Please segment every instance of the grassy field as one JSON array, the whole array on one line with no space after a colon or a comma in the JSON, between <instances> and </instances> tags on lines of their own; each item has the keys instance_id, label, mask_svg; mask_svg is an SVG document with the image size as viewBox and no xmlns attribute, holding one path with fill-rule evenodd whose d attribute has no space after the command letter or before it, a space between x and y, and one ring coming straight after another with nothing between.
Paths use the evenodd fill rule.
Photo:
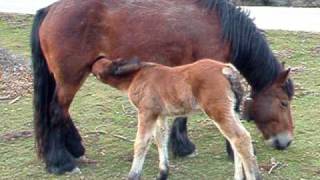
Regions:
<instances>
[{"instance_id":1,"label":"grassy field","mask_svg":"<svg viewBox=\"0 0 320 180\"><path fill-rule=\"evenodd\" d=\"M94 78L90 77L77 95L72 105L71 113L82 134L87 149L86 154L89 158L98 160L98 164L86 165L81 165L82 175L67 175L57 176L48 174L44 170L44 164L36 158L33 138L17 138L13 140L5 140L2 136L8 133L33 129L32 116L32 95L26 95L17 102L10 105L4 101L0 102L0 179L125 179L131 164L133 143L115 137L120 135L130 139L134 139L136 128L136 122L135 113L124 94L98 82ZM287 151L278 151L265 146L262 140L261 135L252 123L245 123L255 140L259 164L263 166L270 164L271 157L282 163L281 167L275 170L270 174L262 170L264 179L274 180L279 179L320 179L320 34L314 34L299 32L267 31L267 37L274 51L281 60L296 70L292 76L295 82L297 90L292 106L293 114L295 121L295 140ZM190 137L197 147L198 155L192 158L170 158L170 179L215 179L219 180L232 179L233 173L233 165L226 157L223 138L210 120L204 115L198 114L193 116L189 124ZM24 56L29 60L29 42L28 44L31 16L8 16L2 14L0 18L0 47L8 48L13 52ZM149 151L144 168L144 179L153 179L158 172L158 164L156 147L152 145Z\"/></svg>"}]
</instances>

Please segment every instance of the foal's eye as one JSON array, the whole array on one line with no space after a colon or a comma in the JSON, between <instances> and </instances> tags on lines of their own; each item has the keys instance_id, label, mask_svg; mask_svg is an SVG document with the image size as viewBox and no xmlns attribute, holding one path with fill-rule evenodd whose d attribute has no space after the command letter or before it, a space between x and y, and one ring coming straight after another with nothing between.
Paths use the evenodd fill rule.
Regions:
<instances>
[{"instance_id":1,"label":"foal's eye","mask_svg":"<svg viewBox=\"0 0 320 180\"><path fill-rule=\"evenodd\" d=\"M288 107L288 102L286 101L281 101L281 106L286 107Z\"/></svg>"}]
</instances>

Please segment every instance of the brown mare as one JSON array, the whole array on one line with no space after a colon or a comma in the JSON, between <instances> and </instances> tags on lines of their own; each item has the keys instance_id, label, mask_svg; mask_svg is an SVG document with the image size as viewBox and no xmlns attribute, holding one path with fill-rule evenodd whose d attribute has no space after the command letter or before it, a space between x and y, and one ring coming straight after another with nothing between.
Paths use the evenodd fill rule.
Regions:
<instances>
[{"instance_id":1,"label":"brown mare","mask_svg":"<svg viewBox=\"0 0 320 180\"><path fill-rule=\"evenodd\" d=\"M234 107L236 103L236 92L233 90L240 81L236 82L237 72L232 66L208 59L203 59L191 64L175 67L169 67L153 63L141 62L135 58L127 60L116 60L112 61L105 58L101 58L92 67L92 73L101 81L117 89L127 92L130 101L138 109L138 128L134 148L134 157L131 169L128 178L134 180L140 179L144 160L147 153L149 144L153 135L158 148L160 173L158 179L167 179L169 170L168 155L167 147L168 143L168 128L166 120L166 116L173 116L184 115L192 112L198 110L205 112L214 122L220 131L230 141L235 153L235 172L234 177L239 180L246 179L251 180L260 179L259 170L253 150L250 135L242 125L237 117Z\"/></svg>"},{"instance_id":2,"label":"brown mare","mask_svg":"<svg viewBox=\"0 0 320 180\"><path fill-rule=\"evenodd\" d=\"M281 150L288 146L293 138L293 128L290 110L290 104L293 94L293 84L288 78L289 71L284 70L272 53L264 37L245 13L223 0L88 0L84 1L72 0L61 0L44 9L39 10L35 16L31 38L34 76L34 112L36 141L39 156L43 158L48 171L54 173L62 173L70 171L76 167L74 159L84 155L85 151L81 138L69 114L69 107L76 93L89 74L93 63L100 58L114 59L137 56L143 61L149 61L171 66L188 64L202 58L209 58L232 63L246 79L252 87L252 108L249 113L266 140L270 141L271 145ZM194 149L194 145L187 139L185 118L181 118L174 125L171 136L172 147L176 154L185 155L191 153Z\"/></svg>"}]
</instances>

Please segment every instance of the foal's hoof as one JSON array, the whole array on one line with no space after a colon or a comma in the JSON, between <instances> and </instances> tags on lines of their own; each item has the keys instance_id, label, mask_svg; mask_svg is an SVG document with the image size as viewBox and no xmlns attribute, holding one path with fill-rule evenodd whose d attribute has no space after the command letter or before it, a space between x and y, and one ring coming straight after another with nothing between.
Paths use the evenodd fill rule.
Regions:
<instances>
[{"instance_id":1,"label":"foal's hoof","mask_svg":"<svg viewBox=\"0 0 320 180\"><path fill-rule=\"evenodd\" d=\"M140 180L141 179L141 175L136 173L129 173L128 178L128 180Z\"/></svg>"},{"instance_id":2,"label":"foal's hoof","mask_svg":"<svg viewBox=\"0 0 320 180\"><path fill-rule=\"evenodd\" d=\"M157 180L167 180L168 179L168 175L169 175L168 171L161 170L159 176L158 174Z\"/></svg>"}]
</instances>

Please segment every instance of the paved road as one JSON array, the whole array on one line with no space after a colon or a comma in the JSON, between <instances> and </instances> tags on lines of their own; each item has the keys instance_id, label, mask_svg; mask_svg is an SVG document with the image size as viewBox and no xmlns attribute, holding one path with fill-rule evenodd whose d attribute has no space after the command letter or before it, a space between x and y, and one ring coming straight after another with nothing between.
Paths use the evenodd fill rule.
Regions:
<instances>
[{"instance_id":1,"label":"paved road","mask_svg":"<svg viewBox=\"0 0 320 180\"><path fill-rule=\"evenodd\" d=\"M264 29L271 29L282 30L297 31L320 32L320 8L295 8L273 7L241 7L249 11L250 11L251 17L255 19L255 22L259 28ZM34 14L38 8L44 7L57 0L0 0L0 12L8 12L21 13Z\"/></svg>"},{"instance_id":2,"label":"paved road","mask_svg":"<svg viewBox=\"0 0 320 180\"><path fill-rule=\"evenodd\" d=\"M254 20L257 26L262 29L272 29L296 31L320 32L320 8L297 8L275 7L242 7L244 10L249 10L250 16L256 20Z\"/></svg>"}]
</instances>

